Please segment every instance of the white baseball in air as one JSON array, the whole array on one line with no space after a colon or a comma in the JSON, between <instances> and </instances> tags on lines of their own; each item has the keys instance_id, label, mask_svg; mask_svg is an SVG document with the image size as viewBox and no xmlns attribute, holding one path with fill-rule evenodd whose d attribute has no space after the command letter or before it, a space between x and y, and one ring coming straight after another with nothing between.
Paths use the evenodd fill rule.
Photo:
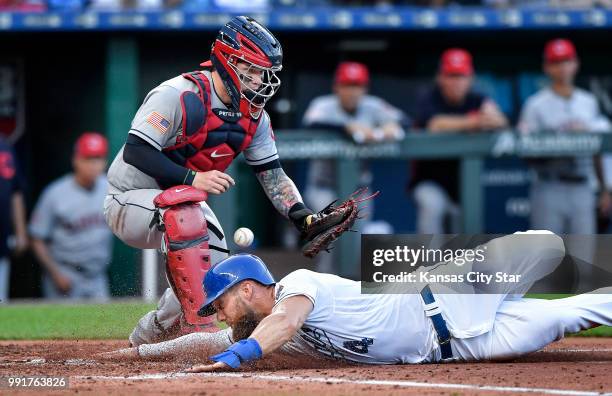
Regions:
<instances>
[{"instance_id":1,"label":"white baseball in air","mask_svg":"<svg viewBox=\"0 0 612 396\"><path fill-rule=\"evenodd\" d=\"M234 234L234 241L238 246L243 247L247 247L252 244L254 239L254 235L253 231L245 227L241 227L236 230Z\"/></svg>"}]
</instances>

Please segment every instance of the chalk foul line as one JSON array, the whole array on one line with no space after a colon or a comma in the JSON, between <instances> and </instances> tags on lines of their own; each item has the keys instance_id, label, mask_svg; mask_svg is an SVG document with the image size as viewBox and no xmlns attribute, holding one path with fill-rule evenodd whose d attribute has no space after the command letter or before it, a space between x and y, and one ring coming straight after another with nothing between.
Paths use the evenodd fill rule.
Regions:
<instances>
[{"instance_id":1,"label":"chalk foul line","mask_svg":"<svg viewBox=\"0 0 612 396\"><path fill-rule=\"evenodd\" d=\"M604 393L593 391L585 391L562 389L519 387L446 383L437 383L397 380L364 380L329 377L311 377L264 374L230 373L159 373L157 374L146 374L135 376L78 376L70 378L82 380L104 380L108 381L117 380L125 381L130 380L136 381L155 380L163 380L186 377L239 378L283 382L314 383L390 386L410 388L427 388L450 389L519 393L536 393L552 395L584 396L601 395L607 395L612 396L612 393Z\"/></svg>"}]
</instances>

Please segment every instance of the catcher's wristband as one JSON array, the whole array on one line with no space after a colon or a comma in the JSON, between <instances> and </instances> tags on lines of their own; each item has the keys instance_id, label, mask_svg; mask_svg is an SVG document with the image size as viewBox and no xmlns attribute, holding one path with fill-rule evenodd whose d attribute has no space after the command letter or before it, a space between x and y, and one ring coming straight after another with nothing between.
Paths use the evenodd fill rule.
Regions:
<instances>
[{"instance_id":1,"label":"catcher's wristband","mask_svg":"<svg viewBox=\"0 0 612 396\"><path fill-rule=\"evenodd\" d=\"M222 362L235 369L239 367L243 363L262 358L262 351L258 342L252 338L247 338L249 339L239 341L230 346L226 351L210 357L211 360L217 362Z\"/></svg>"},{"instance_id":2,"label":"catcher's wristband","mask_svg":"<svg viewBox=\"0 0 612 396\"><path fill-rule=\"evenodd\" d=\"M308 208L302 203L298 202L291 207L288 214L289 218L298 230L298 231L302 232L305 226L304 222L306 218L310 215L315 214L312 210Z\"/></svg>"}]
</instances>

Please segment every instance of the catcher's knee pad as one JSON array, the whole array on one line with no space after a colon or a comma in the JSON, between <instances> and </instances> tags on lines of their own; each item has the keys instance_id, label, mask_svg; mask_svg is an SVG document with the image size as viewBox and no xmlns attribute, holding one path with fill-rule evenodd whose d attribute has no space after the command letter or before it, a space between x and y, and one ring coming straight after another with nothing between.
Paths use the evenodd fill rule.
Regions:
<instances>
[{"instance_id":1,"label":"catcher's knee pad","mask_svg":"<svg viewBox=\"0 0 612 396\"><path fill-rule=\"evenodd\" d=\"M210 253L208 243L209 238L206 219L198 202L206 198L206 194L192 187L184 186L178 186L167 190L155 198L154 204L159 208L164 208L161 217L164 232L163 237L162 248L166 256L166 269L170 283L181 306L186 322L191 325L207 325L213 323L213 319L198 317L197 312L205 300L205 296L202 285L204 276L210 267Z\"/></svg>"}]
</instances>

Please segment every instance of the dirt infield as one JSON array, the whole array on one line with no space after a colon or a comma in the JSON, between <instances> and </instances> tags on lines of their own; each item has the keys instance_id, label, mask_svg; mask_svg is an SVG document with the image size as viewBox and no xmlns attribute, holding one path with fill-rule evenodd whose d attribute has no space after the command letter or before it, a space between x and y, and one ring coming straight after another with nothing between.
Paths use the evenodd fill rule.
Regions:
<instances>
[{"instance_id":1,"label":"dirt infield","mask_svg":"<svg viewBox=\"0 0 612 396\"><path fill-rule=\"evenodd\" d=\"M544 350L508 363L441 364L392 366L352 366L315 362L302 362L303 368L276 370L264 365L254 370L217 374L185 374L181 372L188 364L164 362L148 362L128 363L96 362L90 359L94 353L125 347L126 341L52 341L0 342L0 376L26 376L37 375L69 377L69 388L51 394L149 394L154 393L192 395L229 395L244 394L248 395L311 394L323 395L455 394L541 394L586 395L612 392L612 339L594 338L568 338ZM41 390L22 388L18 394L41 394ZM0 394L5 394L6 389L0 389Z\"/></svg>"}]
</instances>

